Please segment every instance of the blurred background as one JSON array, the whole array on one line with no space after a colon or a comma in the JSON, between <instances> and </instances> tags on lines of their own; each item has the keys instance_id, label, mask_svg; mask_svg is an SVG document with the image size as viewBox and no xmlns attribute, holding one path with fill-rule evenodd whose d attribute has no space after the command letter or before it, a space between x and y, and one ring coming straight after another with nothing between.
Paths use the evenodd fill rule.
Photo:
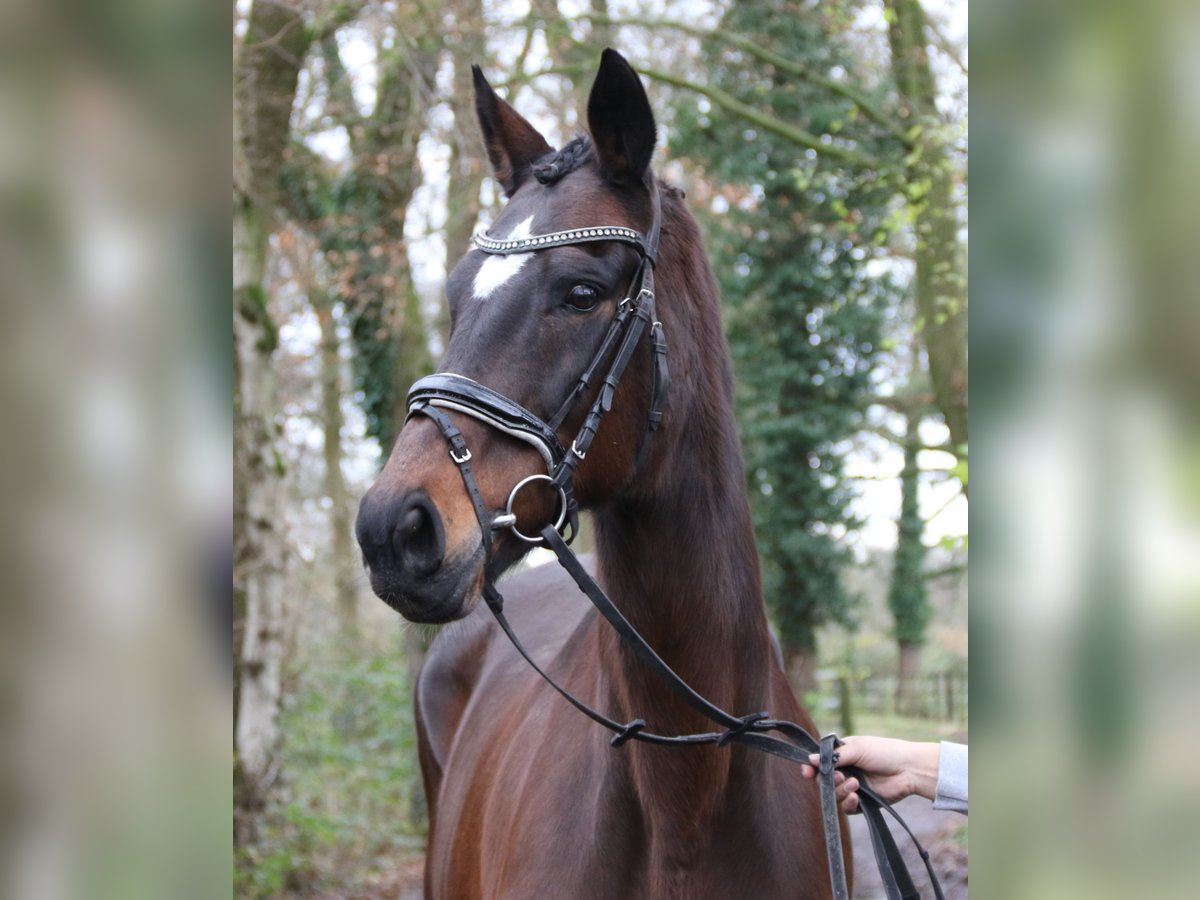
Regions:
<instances>
[{"instance_id":1,"label":"blurred background","mask_svg":"<svg viewBox=\"0 0 1200 900\"><path fill-rule=\"evenodd\" d=\"M1200 289L1194 244L1200 232L1200 15L1179 0L1127 4L977 2L973 11L973 195L974 603L967 617L966 142L966 3L927 0L802 3L373 3L128 0L104 6L14 0L0 9L0 575L0 895L18 897L413 896L425 831L408 696L428 635L405 625L367 592L348 531L355 505L395 434L396 398L436 361L446 334L440 295L446 269L497 209L463 79L471 61L555 143L573 135L600 48L617 46L642 73L661 127L657 170L686 191L721 282L768 602L794 680L822 729L967 740L970 711L976 728L973 887L979 897L1191 896L1197 883L1200 797L1200 425L1197 408ZM938 838L939 853L957 868L968 838L964 826ZM233 169L233 241L225 197ZM967 621L974 658L967 691Z\"/></svg>"}]
</instances>

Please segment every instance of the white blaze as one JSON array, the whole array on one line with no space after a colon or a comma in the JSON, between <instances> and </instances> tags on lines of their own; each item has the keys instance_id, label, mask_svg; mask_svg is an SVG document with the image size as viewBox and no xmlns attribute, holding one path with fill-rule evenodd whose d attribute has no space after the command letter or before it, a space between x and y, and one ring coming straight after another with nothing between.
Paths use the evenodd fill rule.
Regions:
<instances>
[{"instance_id":1,"label":"white blaze","mask_svg":"<svg viewBox=\"0 0 1200 900\"><path fill-rule=\"evenodd\" d=\"M505 256L489 255L478 270L474 279L474 297L481 300L485 299L518 273L531 257L529 251ZM531 236L532 215L515 226L502 240L519 240Z\"/></svg>"}]
</instances>

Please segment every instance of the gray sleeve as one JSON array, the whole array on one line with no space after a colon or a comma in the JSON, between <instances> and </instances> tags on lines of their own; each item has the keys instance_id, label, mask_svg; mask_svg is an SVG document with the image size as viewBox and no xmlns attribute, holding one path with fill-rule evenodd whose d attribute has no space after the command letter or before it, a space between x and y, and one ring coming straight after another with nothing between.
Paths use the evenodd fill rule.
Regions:
<instances>
[{"instance_id":1,"label":"gray sleeve","mask_svg":"<svg viewBox=\"0 0 1200 900\"><path fill-rule=\"evenodd\" d=\"M968 814L968 749L966 745L947 742L941 742L940 747L938 779L933 807Z\"/></svg>"}]
</instances>

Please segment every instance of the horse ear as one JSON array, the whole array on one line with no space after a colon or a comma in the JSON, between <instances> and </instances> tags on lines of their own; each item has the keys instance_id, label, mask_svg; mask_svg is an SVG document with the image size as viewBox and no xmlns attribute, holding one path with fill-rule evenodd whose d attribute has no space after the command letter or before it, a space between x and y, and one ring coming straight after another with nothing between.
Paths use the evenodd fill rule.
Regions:
<instances>
[{"instance_id":1,"label":"horse ear","mask_svg":"<svg viewBox=\"0 0 1200 900\"><path fill-rule=\"evenodd\" d=\"M588 122L602 171L607 177L619 180L642 180L648 168L656 144L656 125L647 96L637 73L619 53L611 49L604 49L588 103Z\"/></svg>"},{"instance_id":2,"label":"horse ear","mask_svg":"<svg viewBox=\"0 0 1200 900\"><path fill-rule=\"evenodd\" d=\"M532 162L553 151L545 139L531 124L496 94L478 65L472 65L476 109L487 152L495 174L507 197L511 197L528 176Z\"/></svg>"}]
</instances>

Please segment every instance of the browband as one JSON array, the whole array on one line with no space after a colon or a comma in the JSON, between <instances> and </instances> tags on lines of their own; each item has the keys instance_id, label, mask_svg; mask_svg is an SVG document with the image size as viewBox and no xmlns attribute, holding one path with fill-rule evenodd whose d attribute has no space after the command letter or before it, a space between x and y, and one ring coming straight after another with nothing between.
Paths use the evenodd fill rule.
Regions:
<instances>
[{"instance_id":1,"label":"browband","mask_svg":"<svg viewBox=\"0 0 1200 900\"><path fill-rule=\"evenodd\" d=\"M505 255L555 247L602 241L626 243L637 248L643 257L653 258L652 242L636 230L618 226L605 226L576 229L509 240L496 240L481 232L473 236L472 241L478 249L490 254Z\"/></svg>"}]
</instances>

